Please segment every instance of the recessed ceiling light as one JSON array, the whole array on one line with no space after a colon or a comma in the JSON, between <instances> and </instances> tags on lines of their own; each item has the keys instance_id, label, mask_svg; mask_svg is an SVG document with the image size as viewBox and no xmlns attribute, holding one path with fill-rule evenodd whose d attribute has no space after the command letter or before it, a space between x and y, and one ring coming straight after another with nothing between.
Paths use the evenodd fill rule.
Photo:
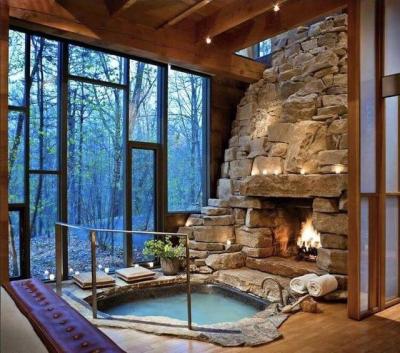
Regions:
<instances>
[{"instance_id":1,"label":"recessed ceiling light","mask_svg":"<svg viewBox=\"0 0 400 353\"><path fill-rule=\"evenodd\" d=\"M210 36L207 36L205 40L205 41L207 44L211 44L212 40Z\"/></svg>"},{"instance_id":2,"label":"recessed ceiling light","mask_svg":"<svg viewBox=\"0 0 400 353\"><path fill-rule=\"evenodd\" d=\"M279 5L277 2L273 7L274 12L278 12L280 9Z\"/></svg>"}]
</instances>

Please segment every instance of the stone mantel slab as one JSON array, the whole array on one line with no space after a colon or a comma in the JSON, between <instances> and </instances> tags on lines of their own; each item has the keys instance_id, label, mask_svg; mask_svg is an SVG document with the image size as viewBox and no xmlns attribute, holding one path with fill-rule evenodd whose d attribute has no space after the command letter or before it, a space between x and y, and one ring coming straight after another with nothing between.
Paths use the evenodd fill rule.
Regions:
<instances>
[{"instance_id":1,"label":"stone mantel slab","mask_svg":"<svg viewBox=\"0 0 400 353\"><path fill-rule=\"evenodd\" d=\"M240 194L244 196L277 197L310 198L308 197L339 197L343 191L347 189L347 174L327 174L323 175L315 174L308 175L288 174L283 175L258 175L247 177L242 183L240 190Z\"/></svg>"}]
</instances>

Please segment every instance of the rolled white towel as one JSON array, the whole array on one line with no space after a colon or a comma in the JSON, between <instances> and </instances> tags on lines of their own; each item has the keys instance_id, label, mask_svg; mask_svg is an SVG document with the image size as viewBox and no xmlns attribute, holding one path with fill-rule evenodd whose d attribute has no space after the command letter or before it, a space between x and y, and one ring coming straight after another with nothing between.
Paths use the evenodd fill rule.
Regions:
<instances>
[{"instance_id":1,"label":"rolled white towel","mask_svg":"<svg viewBox=\"0 0 400 353\"><path fill-rule=\"evenodd\" d=\"M310 295L314 297L320 297L332 292L336 290L338 286L338 282L334 276L329 274L325 274L325 275L313 279L308 282L307 288Z\"/></svg>"},{"instance_id":2,"label":"rolled white towel","mask_svg":"<svg viewBox=\"0 0 400 353\"><path fill-rule=\"evenodd\" d=\"M299 294L304 294L308 292L307 287L309 281L313 279L318 277L316 274L312 273L311 274L307 274L299 277L293 278L290 282L290 289Z\"/></svg>"}]
</instances>

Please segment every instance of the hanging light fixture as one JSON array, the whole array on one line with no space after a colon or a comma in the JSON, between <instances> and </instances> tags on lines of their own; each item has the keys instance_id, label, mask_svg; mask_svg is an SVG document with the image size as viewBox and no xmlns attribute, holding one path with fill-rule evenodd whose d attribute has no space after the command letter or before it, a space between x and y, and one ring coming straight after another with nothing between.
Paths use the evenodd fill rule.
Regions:
<instances>
[{"instance_id":1,"label":"hanging light fixture","mask_svg":"<svg viewBox=\"0 0 400 353\"><path fill-rule=\"evenodd\" d=\"M280 11L280 7L278 3L275 3L273 7L273 11L276 12Z\"/></svg>"}]
</instances>

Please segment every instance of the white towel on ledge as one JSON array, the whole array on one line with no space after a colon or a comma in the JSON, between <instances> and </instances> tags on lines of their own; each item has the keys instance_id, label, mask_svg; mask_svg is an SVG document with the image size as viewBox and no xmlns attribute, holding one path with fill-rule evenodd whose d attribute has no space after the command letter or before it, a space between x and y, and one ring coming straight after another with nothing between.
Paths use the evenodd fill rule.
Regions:
<instances>
[{"instance_id":1,"label":"white towel on ledge","mask_svg":"<svg viewBox=\"0 0 400 353\"><path fill-rule=\"evenodd\" d=\"M314 297L320 297L330 293L336 290L338 286L338 282L334 276L329 274L325 274L325 275L313 279L308 282L307 288L310 295Z\"/></svg>"},{"instance_id":2,"label":"white towel on ledge","mask_svg":"<svg viewBox=\"0 0 400 353\"><path fill-rule=\"evenodd\" d=\"M317 278L319 277L316 274L312 273L311 274L307 274L299 277L293 278L290 282L290 286L291 290L299 294L303 294L307 293L307 286L310 280Z\"/></svg>"}]
</instances>

